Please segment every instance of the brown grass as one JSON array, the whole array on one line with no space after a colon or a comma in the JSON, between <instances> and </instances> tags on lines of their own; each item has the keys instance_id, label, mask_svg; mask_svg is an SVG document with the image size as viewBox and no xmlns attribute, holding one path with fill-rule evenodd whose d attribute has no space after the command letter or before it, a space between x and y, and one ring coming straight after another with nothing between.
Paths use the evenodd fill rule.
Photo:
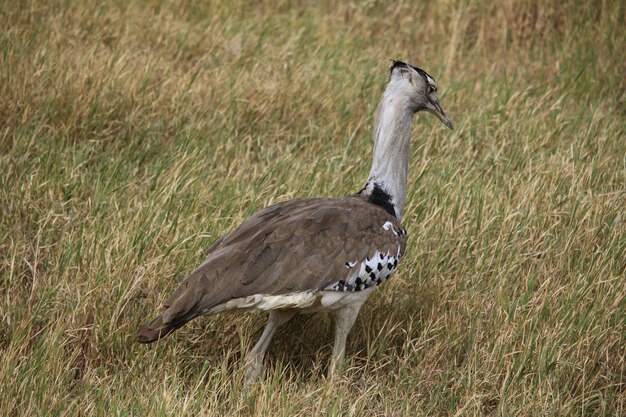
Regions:
<instances>
[{"instance_id":1,"label":"brown grass","mask_svg":"<svg viewBox=\"0 0 626 417\"><path fill-rule=\"evenodd\" d=\"M0 415L400 415L621 416L626 414L626 278L626 159L625 6L619 2L531 1L490 2L464 0L445 2L274 2L14 1L0 6ZM410 237L408 253L394 279L369 300L349 338L347 367L334 381L325 378L332 334L328 316L299 317L282 330L271 348L266 376L251 392L241 390L241 354L251 346L263 325L263 315L219 316L197 320L155 346L136 345L134 330L201 259L210 242L261 207L292 197L345 194L359 190L370 166L372 115L383 87L389 58L404 59L427 70L438 80L443 104L457 126L450 135L434 118L418 114L414 129L408 204L404 221Z\"/></svg>"}]
</instances>

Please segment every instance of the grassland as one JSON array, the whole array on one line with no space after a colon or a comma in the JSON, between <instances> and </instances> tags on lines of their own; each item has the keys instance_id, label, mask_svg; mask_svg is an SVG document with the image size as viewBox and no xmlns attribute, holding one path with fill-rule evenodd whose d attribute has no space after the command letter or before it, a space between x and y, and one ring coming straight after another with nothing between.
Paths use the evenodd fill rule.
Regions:
<instances>
[{"instance_id":1,"label":"grassland","mask_svg":"<svg viewBox=\"0 0 626 417\"><path fill-rule=\"evenodd\" d=\"M626 416L626 59L625 3L614 1L526 1L364 2L277 2L22 1L0 4L0 416L98 415L103 416L245 415ZM265 318L260 314L201 318L155 345L137 345L134 332L196 264L212 241L261 207L295 197L344 195L360 189L370 168L372 115L385 82L389 57L403 59L424 68L437 79L442 103L456 124L452 133L431 116L418 114L414 126L408 203L404 223L409 232L409 249L398 274L367 302L348 341L348 364L335 380L325 377L333 338L329 317L297 317L279 333L269 353L267 372L253 391L242 390L241 357L259 335Z\"/></svg>"}]
</instances>

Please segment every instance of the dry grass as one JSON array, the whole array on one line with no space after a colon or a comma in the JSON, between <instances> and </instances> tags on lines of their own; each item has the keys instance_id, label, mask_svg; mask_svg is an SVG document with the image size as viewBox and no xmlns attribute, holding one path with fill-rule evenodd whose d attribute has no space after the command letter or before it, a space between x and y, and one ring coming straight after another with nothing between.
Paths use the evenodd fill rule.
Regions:
<instances>
[{"instance_id":1,"label":"dry grass","mask_svg":"<svg viewBox=\"0 0 626 417\"><path fill-rule=\"evenodd\" d=\"M246 1L217 3L160 1L37 2L17 0L0 6L0 415L385 415L622 416L626 414L626 208L625 7L623 2L512 0L501 6L486 1L322 3ZM350 337L347 368L332 382L325 377L332 336L328 317L298 317L280 333L272 347L266 375L252 392L241 391L240 354L252 345L264 322L261 315L200 318L169 338L148 347L135 343L134 330L201 259L211 241L260 207L292 197L350 194L361 187L370 165L372 115L385 80L388 57L405 59L424 68L438 79L443 103L457 126L450 134L432 116L417 115L414 132L408 205L404 222L411 240L399 274L367 303Z\"/></svg>"}]
</instances>

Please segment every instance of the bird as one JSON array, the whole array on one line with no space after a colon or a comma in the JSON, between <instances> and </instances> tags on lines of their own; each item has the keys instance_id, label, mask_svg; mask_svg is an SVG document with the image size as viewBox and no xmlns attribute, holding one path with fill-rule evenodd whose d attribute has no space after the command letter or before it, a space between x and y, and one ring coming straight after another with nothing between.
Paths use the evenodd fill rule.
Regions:
<instances>
[{"instance_id":1,"label":"bird","mask_svg":"<svg viewBox=\"0 0 626 417\"><path fill-rule=\"evenodd\" d=\"M432 113L448 128L453 129L453 124L439 102L435 80L422 69L398 60L392 60L386 85L375 114L373 137L374 145L371 170L364 186L357 193L346 196L296 199L278 203L258 211L237 227L217 239L209 248L205 259L166 300L160 312L151 320L138 329L137 340L141 343L151 343L169 334L196 317L229 311L263 310L269 312L268 320L258 341L244 357L244 385L249 385L256 381L263 368L263 358L277 329L299 313L329 312L333 315L335 332L330 368L332 374L344 362L347 337L362 306L372 292L389 279L406 251L407 232L401 223L406 197L408 162L413 115L422 111Z\"/></svg>"}]
</instances>

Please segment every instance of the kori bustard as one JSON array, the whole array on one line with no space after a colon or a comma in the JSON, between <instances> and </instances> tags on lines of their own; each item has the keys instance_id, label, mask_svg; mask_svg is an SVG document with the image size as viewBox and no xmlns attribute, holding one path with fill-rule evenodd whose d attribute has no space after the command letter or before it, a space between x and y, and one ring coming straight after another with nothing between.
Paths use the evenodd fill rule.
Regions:
<instances>
[{"instance_id":1,"label":"kori bustard","mask_svg":"<svg viewBox=\"0 0 626 417\"><path fill-rule=\"evenodd\" d=\"M370 174L363 188L357 194L335 198L297 199L276 204L259 211L238 227L218 239L209 249L205 261L194 270L167 299L161 313L138 330L138 342L149 343L167 335L197 316L233 310L269 310L269 320L259 340L246 357L245 384L255 380L262 369L263 357L276 330L299 312L331 311L335 320L335 337L330 370L334 370L343 360L347 336L363 304L374 289L389 278L405 251L407 235L401 221L406 195L408 161L412 118L415 113L424 110L436 115L446 126L452 129L452 123L439 104L435 80L423 70L399 61L392 61L388 82L378 106L374 129L374 154Z\"/></svg>"}]
</instances>

